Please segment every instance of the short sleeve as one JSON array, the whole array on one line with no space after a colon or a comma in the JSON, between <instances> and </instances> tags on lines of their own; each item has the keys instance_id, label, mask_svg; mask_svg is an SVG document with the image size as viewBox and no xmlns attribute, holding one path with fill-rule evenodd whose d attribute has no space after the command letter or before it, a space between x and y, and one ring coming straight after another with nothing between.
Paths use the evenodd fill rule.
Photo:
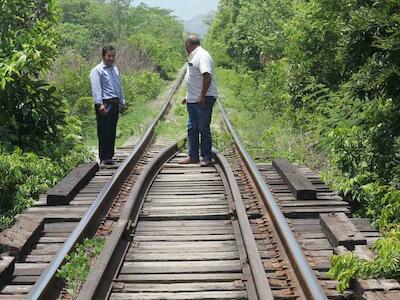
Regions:
<instances>
[{"instance_id":1,"label":"short sleeve","mask_svg":"<svg viewBox=\"0 0 400 300\"><path fill-rule=\"evenodd\" d=\"M207 73L212 74L212 62L210 57L206 55L202 55L199 59L198 63L198 67L199 69L201 74Z\"/></svg>"}]
</instances>

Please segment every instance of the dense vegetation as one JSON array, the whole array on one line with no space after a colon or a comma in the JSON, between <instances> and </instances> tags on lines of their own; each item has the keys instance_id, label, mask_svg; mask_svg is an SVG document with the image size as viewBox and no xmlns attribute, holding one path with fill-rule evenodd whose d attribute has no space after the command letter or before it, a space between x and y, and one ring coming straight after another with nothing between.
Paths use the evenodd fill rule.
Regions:
<instances>
[{"instance_id":1,"label":"dense vegetation","mask_svg":"<svg viewBox=\"0 0 400 300\"><path fill-rule=\"evenodd\" d=\"M91 68L101 61L101 48L108 43L117 47L117 64L121 73L128 106L120 122L123 126L118 132L118 144L145 127L146 119L154 113L148 103L162 91L165 80L171 79L183 62L182 37L182 25L166 10L141 6L132 8L129 0L113 0L109 1L95 0L5 0L0 3L0 176L0 230L12 222L14 214L20 213L36 199L38 195L54 184L74 166L90 157L88 146L96 145L95 122L88 74Z\"/></svg>"},{"instance_id":2,"label":"dense vegetation","mask_svg":"<svg viewBox=\"0 0 400 300\"><path fill-rule=\"evenodd\" d=\"M390 232L379 252L381 261L367 273L366 268L359 268L355 271L355 264L345 263L346 258L335 259L334 264L342 263L339 272L331 272L336 278L340 278L339 273L347 268L354 270L351 276L393 276L398 278L399 260L392 257L399 248L400 198L400 121L399 117L400 99L400 5L399 1L383 0L360 1L352 0L327 1L323 0L233 0L221 0L219 12L207 38L207 45L220 68L218 78L227 97L226 102L232 113L235 123L254 154L262 149L262 159L281 156L325 170L326 179L351 202L359 215L370 217L383 232ZM381 266L387 264L392 272L383 272Z\"/></svg>"}]
</instances>

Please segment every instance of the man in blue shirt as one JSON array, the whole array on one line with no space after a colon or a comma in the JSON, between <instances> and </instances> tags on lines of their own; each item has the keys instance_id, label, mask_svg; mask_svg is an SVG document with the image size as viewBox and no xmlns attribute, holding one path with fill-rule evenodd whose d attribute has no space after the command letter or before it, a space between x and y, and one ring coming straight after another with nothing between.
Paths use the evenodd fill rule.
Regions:
<instances>
[{"instance_id":1,"label":"man in blue shirt","mask_svg":"<svg viewBox=\"0 0 400 300\"><path fill-rule=\"evenodd\" d=\"M118 70L114 64L116 54L116 50L111 46L107 46L102 49L102 62L96 66L91 71L90 76L92 91L94 100L97 124L97 131L99 143L99 157L102 164L112 165L114 153L116 133L116 128L120 109L125 105L125 100Z\"/></svg>"}]
</instances>

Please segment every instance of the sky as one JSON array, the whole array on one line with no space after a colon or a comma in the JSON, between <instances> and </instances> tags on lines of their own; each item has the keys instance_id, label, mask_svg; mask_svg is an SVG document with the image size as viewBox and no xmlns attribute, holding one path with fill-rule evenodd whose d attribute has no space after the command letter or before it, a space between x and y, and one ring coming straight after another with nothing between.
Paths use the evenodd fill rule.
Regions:
<instances>
[{"instance_id":1,"label":"sky","mask_svg":"<svg viewBox=\"0 0 400 300\"><path fill-rule=\"evenodd\" d=\"M157 7L166 8L172 10L174 15L183 20L189 20L198 15L203 15L213 10L217 11L218 5L218 0L134 0L134 5L136 6L140 4L141 2L149 6L153 7Z\"/></svg>"}]
</instances>

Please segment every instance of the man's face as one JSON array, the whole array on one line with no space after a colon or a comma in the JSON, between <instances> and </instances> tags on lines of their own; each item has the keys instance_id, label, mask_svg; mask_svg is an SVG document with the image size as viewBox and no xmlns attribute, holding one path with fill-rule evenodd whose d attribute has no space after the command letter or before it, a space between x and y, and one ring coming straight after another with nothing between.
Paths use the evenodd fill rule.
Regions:
<instances>
[{"instance_id":1,"label":"man's face","mask_svg":"<svg viewBox=\"0 0 400 300\"><path fill-rule=\"evenodd\" d=\"M190 54L193 50L193 45L192 45L189 43L185 43L185 47L188 54Z\"/></svg>"},{"instance_id":2,"label":"man's face","mask_svg":"<svg viewBox=\"0 0 400 300\"><path fill-rule=\"evenodd\" d=\"M105 55L103 56L103 60L104 64L108 66L112 66L114 64L115 60L115 51L107 51Z\"/></svg>"}]
</instances>

